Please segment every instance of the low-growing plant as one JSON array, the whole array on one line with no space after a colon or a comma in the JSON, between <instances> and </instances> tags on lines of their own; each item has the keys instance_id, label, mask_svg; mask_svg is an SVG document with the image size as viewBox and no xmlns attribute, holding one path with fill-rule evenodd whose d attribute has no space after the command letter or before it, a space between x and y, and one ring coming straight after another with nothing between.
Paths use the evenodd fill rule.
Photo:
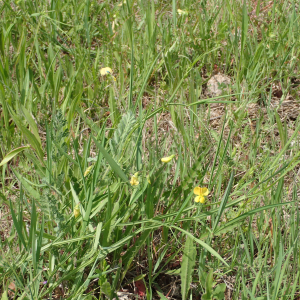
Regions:
<instances>
[{"instance_id":1,"label":"low-growing plant","mask_svg":"<svg viewBox=\"0 0 300 300\"><path fill-rule=\"evenodd\" d=\"M203 1L106 1L13 1L0 3L0 213L1 217L0 262L1 298L40 299L121 299L124 292L148 299L295 299L299 293L299 244L298 173L300 152L297 140L299 129L299 79L297 66L299 58L298 17L298 2L284 0L271 2ZM232 83L227 88L220 82L221 95L210 98L209 79L223 77Z\"/></svg>"}]
</instances>

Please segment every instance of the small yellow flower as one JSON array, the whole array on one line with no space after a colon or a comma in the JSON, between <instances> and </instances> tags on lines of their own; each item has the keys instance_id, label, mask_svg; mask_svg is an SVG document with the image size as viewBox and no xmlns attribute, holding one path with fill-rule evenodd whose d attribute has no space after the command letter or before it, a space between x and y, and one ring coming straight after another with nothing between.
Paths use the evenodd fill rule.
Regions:
<instances>
[{"instance_id":1,"label":"small yellow flower","mask_svg":"<svg viewBox=\"0 0 300 300\"><path fill-rule=\"evenodd\" d=\"M206 197L209 193L209 190L205 187L195 187L194 190L194 194L197 195L197 196L194 201L198 203L200 202L200 203L204 204L205 202L205 195Z\"/></svg>"},{"instance_id":2,"label":"small yellow flower","mask_svg":"<svg viewBox=\"0 0 300 300\"><path fill-rule=\"evenodd\" d=\"M74 211L73 212L76 219L79 215L80 217L80 213L79 204L78 204L74 207Z\"/></svg>"},{"instance_id":3,"label":"small yellow flower","mask_svg":"<svg viewBox=\"0 0 300 300\"><path fill-rule=\"evenodd\" d=\"M100 68L100 73L103 77L104 76L108 74L112 75L110 74L112 74L112 69L108 67L106 67L101 69Z\"/></svg>"},{"instance_id":4,"label":"small yellow flower","mask_svg":"<svg viewBox=\"0 0 300 300\"><path fill-rule=\"evenodd\" d=\"M133 186L137 186L139 184L138 177L138 172L136 173L131 177L130 184Z\"/></svg>"},{"instance_id":5,"label":"small yellow flower","mask_svg":"<svg viewBox=\"0 0 300 300\"><path fill-rule=\"evenodd\" d=\"M91 171L93 167L93 165L90 166L86 169L84 173L84 177L86 177Z\"/></svg>"},{"instance_id":6,"label":"small yellow flower","mask_svg":"<svg viewBox=\"0 0 300 300\"><path fill-rule=\"evenodd\" d=\"M117 6L119 6L119 7L123 5L123 3L126 4L126 0L124 0L124 1L118 4Z\"/></svg>"},{"instance_id":7,"label":"small yellow flower","mask_svg":"<svg viewBox=\"0 0 300 300\"><path fill-rule=\"evenodd\" d=\"M165 157L161 158L161 160L162 162L167 163L171 161L175 156L176 155L172 155L168 157Z\"/></svg>"},{"instance_id":8,"label":"small yellow flower","mask_svg":"<svg viewBox=\"0 0 300 300\"><path fill-rule=\"evenodd\" d=\"M185 10L177 9L177 13L181 16L182 15L188 15L188 12Z\"/></svg>"}]
</instances>

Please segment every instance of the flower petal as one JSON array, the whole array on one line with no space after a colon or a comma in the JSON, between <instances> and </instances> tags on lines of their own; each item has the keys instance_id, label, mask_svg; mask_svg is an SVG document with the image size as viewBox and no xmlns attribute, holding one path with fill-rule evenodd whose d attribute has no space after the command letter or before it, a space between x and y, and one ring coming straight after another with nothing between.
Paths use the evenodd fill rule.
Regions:
<instances>
[{"instance_id":1,"label":"flower petal","mask_svg":"<svg viewBox=\"0 0 300 300\"><path fill-rule=\"evenodd\" d=\"M168 157L165 157L161 158L161 160L162 162L167 163L171 161L175 156L176 155L172 155Z\"/></svg>"},{"instance_id":2,"label":"flower petal","mask_svg":"<svg viewBox=\"0 0 300 300\"><path fill-rule=\"evenodd\" d=\"M209 190L205 187L199 189L201 189L201 195L206 196L209 194Z\"/></svg>"},{"instance_id":3,"label":"flower petal","mask_svg":"<svg viewBox=\"0 0 300 300\"><path fill-rule=\"evenodd\" d=\"M138 175L138 172L136 173L131 177L130 184L133 186L137 186L139 183L137 173Z\"/></svg>"},{"instance_id":4,"label":"flower petal","mask_svg":"<svg viewBox=\"0 0 300 300\"><path fill-rule=\"evenodd\" d=\"M198 197L200 197L199 202L203 204L205 203L205 197L201 196Z\"/></svg>"},{"instance_id":5,"label":"flower petal","mask_svg":"<svg viewBox=\"0 0 300 300\"><path fill-rule=\"evenodd\" d=\"M199 187L195 187L194 190L194 194L199 195L201 194L201 188Z\"/></svg>"},{"instance_id":6,"label":"flower petal","mask_svg":"<svg viewBox=\"0 0 300 300\"><path fill-rule=\"evenodd\" d=\"M194 190L194 194L201 196L207 196L209 194L209 190L205 187L195 187Z\"/></svg>"},{"instance_id":7,"label":"flower petal","mask_svg":"<svg viewBox=\"0 0 300 300\"><path fill-rule=\"evenodd\" d=\"M196 197L195 197L194 201L197 203L199 203L201 198L202 197L198 196Z\"/></svg>"},{"instance_id":8,"label":"flower petal","mask_svg":"<svg viewBox=\"0 0 300 300\"><path fill-rule=\"evenodd\" d=\"M108 74L112 74L112 69L108 67L106 67L101 69L100 68L100 73L103 77L104 76Z\"/></svg>"}]
</instances>

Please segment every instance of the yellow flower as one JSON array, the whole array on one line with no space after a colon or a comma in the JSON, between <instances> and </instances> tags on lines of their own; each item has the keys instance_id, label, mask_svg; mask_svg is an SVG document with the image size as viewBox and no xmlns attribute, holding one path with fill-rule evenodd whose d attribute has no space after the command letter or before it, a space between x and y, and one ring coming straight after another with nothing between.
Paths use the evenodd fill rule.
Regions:
<instances>
[{"instance_id":1,"label":"yellow flower","mask_svg":"<svg viewBox=\"0 0 300 300\"><path fill-rule=\"evenodd\" d=\"M198 203L199 202L203 204L205 203L205 195L206 197L209 193L209 190L205 187L195 187L194 190L194 194L199 196L195 197L195 200L194 201Z\"/></svg>"},{"instance_id":2,"label":"yellow flower","mask_svg":"<svg viewBox=\"0 0 300 300\"><path fill-rule=\"evenodd\" d=\"M84 173L84 177L86 177L91 171L93 167L93 165L90 166L86 169Z\"/></svg>"},{"instance_id":3,"label":"yellow flower","mask_svg":"<svg viewBox=\"0 0 300 300\"><path fill-rule=\"evenodd\" d=\"M106 67L101 69L100 68L100 73L103 77L104 76L108 74L112 75L110 74L112 74L112 69L108 67Z\"/></svg>"},{"instance_id":4,"label":"yellow flower","mask_svg":"<svg viewBox=\"0 0 300 300\"><path fill-rule=\"evenodd\" d=\"M119 6L119 7L123 5L123 3L126 4L126 0L124 0L124 1L118 4L117 6Z\"/></svg>"},{"instance_id":5,"label":"yellow flower","mask_svg":"<svg viewBox=\"0 0 300 300\"><path fill-rule=\"evenodd\" d=\"M162 162L167 163L171 161L175 156L176 155L172 155L168 157L165 157L161 158L161 160Z\"/></svg>"},{"instance_id":6,"label":"yellow flower","mask_svg":"<svg viewBox=\"0 0 300 300\"><path fill-rule=\"evenodd\" d=\"M182 15L188 15L188 12L185 10L177 9L177 13L181 16Z\"/></svg>"},{"instance_id":7,"label":"yellow flower","mask_svg":"<svg viewBox=\"0 0 300 300\"><path fill-rule=\"evenodd\" d=\"M80 217L80 213L79 204L78 204L74 207L74 211L73 212L76 219L79 215Z\"/></svg>"},{"instance_id":8,"label":"yellow flower","mask_svg":"<svg viewBox=\"0 0 300 300\"><path fill-rule=\"evenodd\" d=\"M138 177L138 172L136 173L131 177L130 184L133 186L137 186L139 184Z\"/></svg>"}]
</instances>

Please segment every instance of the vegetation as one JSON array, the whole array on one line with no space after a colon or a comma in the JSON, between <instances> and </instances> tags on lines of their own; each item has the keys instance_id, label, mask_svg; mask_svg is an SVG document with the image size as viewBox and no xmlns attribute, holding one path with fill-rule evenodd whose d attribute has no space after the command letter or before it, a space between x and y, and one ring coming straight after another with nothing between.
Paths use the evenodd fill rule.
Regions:
<instances>
[{"instance_id":1,"label":"vegetation","mask_svg":"<svg viewBox=\"0 0 300 300\"><path fill-rule=\"evenodd\" d=\"M55 0L47 1L0 1L0 214L0 282L1 299L124 299L125 291L139 299L296 299L299 295L299 226L300 220L298 204L300 151L299 146L299 60L300 56L299 21L299 3L293 0L265 1L204 0L156 1L127 0L123 2L87 0ZM212 80L226 78L217 82L217 89L212 90Z\"/></svg>"}]
</instances>

